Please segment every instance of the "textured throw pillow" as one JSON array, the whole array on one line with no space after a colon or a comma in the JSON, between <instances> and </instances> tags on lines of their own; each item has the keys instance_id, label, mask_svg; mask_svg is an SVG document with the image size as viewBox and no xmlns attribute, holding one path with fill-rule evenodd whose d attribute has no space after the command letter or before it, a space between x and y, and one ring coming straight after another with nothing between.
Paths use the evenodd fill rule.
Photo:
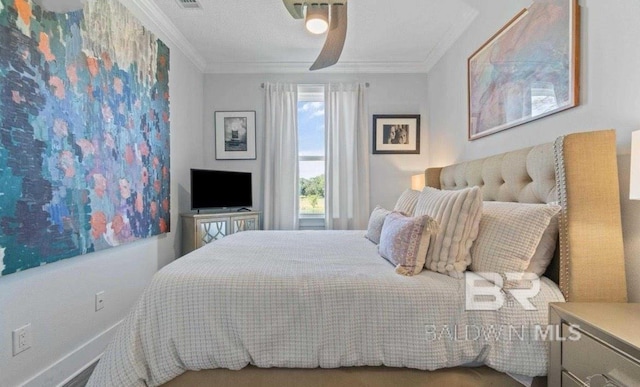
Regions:
<instances>
[{"instance_id":1,"label":"textured throw pillow","mask_svg":"<svg viewBox=\"0 0 640 387\"><path fill-rule=\"evenodd\" d=\"M380 206L376 206L376 207L372 212L369 220L367 232L365 237L375 244L379 244L380 240L380 237L384 221L386 217L391 211L385 209Z\"/></svg>"},{"instance_id":2,"label":"textured throw pillow","mask_svg":"<svg viewBox=\"0 0 640 387\"><path fill-rule=\"evenodd\" d=\"M550 222L559 211L561 206L556 205L515 203L511 202L484 202L478 237L471 250L472 259L471 270L478 272L486 272L502 274L507 273L523 273L527 268Z\"/></svg>"},{"instance_id":3,"label":"textured throw pillow","mask_svg":"<svg viewBox=\"0 0 640 387\"><path fill-rule=\"evenodd\" d=\"M429 187L425 187L420 195L413 216L428 215L438 222L440 229L438 233L432 236L426 259L426 269L450 275L455 278L462 278L464 272L471 262L470 251L473 241L477 238L479 224L482 213L482 194L479 187L473 187L455 191L443 191Z\"/></svg>"},{"instance_id":4,"label":"textured throw pillow","mask_svg":"<svg viewBox=\"0 0 640 387\"><path fill-rule=\"evenodd\" d=\"M396 273L408 276L416 275L423 269L426 255L430 241L430 236L438 231L438 225L436 221L428 216L409 217L397 212L392 212L385 217L378 248L379 254L384 258L396 265Z\"/></svg>"},{"instance_id":5,"label":"textured throw pillow","mask_svg":"<svg viewBox=\"0 0 640 387\"><path fill-rule=\"evenodd\" d=\"M420 194L421 192L416 190L406 189L401 195L398 199L394 207L394 211L401 212L411 217L414 213L414 210Z\"/></svg>"},{"instance_id":6,"label":"textured throw pillow","mask_svg":"<svg viewBox=\"0 0 640 387\"><path fill-rule=\"evenodd\" d=\"M528 267L524 272L534 273L539 277L545 273L552 260L553 260L557 244L559 230L558 221L558 214L551 219L551 220L541 239L531 260Z\"/></svg>"}]
</instances>

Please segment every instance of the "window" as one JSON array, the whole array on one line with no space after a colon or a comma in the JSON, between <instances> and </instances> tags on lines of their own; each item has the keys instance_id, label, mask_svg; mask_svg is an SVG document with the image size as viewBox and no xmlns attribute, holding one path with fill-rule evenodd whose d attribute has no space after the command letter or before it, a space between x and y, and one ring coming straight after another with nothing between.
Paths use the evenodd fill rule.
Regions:
<instances>
[{"instance_id":1,"label":"window","mask_svg":"<svg viewBox=\"0 0 640 387\"><path fill-rule=\"evenodd\" d=\"M299 218L324 218L325 210L325 120L324 85L299 85L298 90L298 132L299 166L299 190L300 194L299 207Z\"/></svg>"},{"instance_id":2,"label":"window","mask_svg":"<svg viewBox=\"0 0 640 387\"><path fill-rule=\"evenodd\" d=\"M534 82L531 87L531 116L537 116L558 108L558 105L553 83L547 82Z\"/></svg>"}]
</instances>

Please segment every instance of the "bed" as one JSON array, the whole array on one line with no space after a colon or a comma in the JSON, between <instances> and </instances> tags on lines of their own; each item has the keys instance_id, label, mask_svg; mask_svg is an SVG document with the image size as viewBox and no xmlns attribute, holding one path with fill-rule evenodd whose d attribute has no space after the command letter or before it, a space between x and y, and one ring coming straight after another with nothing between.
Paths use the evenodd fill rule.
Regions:
<instances>
[{"instance_id":1,"label":"bed","mask_svg":"<svg viewBox=\"0 0 640 387\"><path fill-rule=\"evenodd\" d=\"M428 271L413 277L398 276L384 259L376 259L376 246L363 238L363 231L291 232L247 232L231 236L196 251L166 267L157 274L110 344L88 385L154 385L177 386L219 385L304 386L465 385L521 385L507 373L545 375L547 366L546 343L511 340L462 340L458 343L436 339L446 326L508 326L522 323L547 324L547 303L560 300L626 302L626 294L614 130L567 135L559 138L555 142L451 166L425 170L427 186L453 191L470 186L482 186L484 201L543 203L558 202L562 208L559 218L560 238L556 256L533 302L538 312L524 313L516 305L509 305L496 312L468 312L460 308L463 281ZM425 347L425 336L434 338Z\"/></svg>"}]
</instances>

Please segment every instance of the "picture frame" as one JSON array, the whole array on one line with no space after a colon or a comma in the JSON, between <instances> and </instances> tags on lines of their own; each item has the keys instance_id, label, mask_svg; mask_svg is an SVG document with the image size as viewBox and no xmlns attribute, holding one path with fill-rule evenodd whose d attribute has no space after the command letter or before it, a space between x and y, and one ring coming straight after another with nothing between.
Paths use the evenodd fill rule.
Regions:
<instances>
[{"instance_id":1,"label":"picture frame","mask_svg":"<svg viewBox=\"0 0 640 387\"><path fill-rule=\"evenodd\" d=\"M256 160L256 111L216 111L214 115L215 117L215 138L216 160Z\"/></svg>"},{"instance_id":2,"label":"picture frame","mask_svg":"<svg viewBox=\"0 0 640 387\"><path fill-rule=\"evenodd\" d=\"M473 140L575 107L579 104L579 39L580 9L577 0L549 0L544 2L535 0L530 7L522 10L468 58L467 74L468 80L468 139Z\"/></svg>"},{"instance_id":3,"label":"picture frame","mask_svg":"<svg viewBox=\"0 0 640 387\"><path fill-rule=\"evenodd\" d=\"M420 114L386 114L384 115L373 115L373 154L420 154Z\"/></svg>"}]
</instances>

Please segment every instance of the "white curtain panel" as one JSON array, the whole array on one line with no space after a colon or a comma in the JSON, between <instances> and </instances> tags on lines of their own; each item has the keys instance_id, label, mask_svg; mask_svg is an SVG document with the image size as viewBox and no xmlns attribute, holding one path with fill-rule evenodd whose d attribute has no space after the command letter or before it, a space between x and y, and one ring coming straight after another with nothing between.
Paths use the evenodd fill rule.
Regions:
<instances>
[{"instance_id":1,"label":"white curtain panel","mask_svg":"<svg viewBox=\"0 0 640 387\"><path fill-rule=\"evenodd\" d=\"M267 230L287 230L298 229L298 205L299 201L298 184L299 177L298 164L297 103L297 84L265 83L265 136L264 159L264 194L263 227Z\"/></svg>"},{"instance_id":2,"label":"white curtain panel","mask_svg":"<svg viewBox=\"0 0 640 387\"><path fill-rule=\"evenodd\" d=\"M366 87L364 83L341 83L327 85L325 89L326 149L326 186L325 190L326 224L326 229L332 230L349 229L366 229L369 216L369 163L368 152L369 138L368 117L366 97Z\"/></svg>"}]
</instances>

